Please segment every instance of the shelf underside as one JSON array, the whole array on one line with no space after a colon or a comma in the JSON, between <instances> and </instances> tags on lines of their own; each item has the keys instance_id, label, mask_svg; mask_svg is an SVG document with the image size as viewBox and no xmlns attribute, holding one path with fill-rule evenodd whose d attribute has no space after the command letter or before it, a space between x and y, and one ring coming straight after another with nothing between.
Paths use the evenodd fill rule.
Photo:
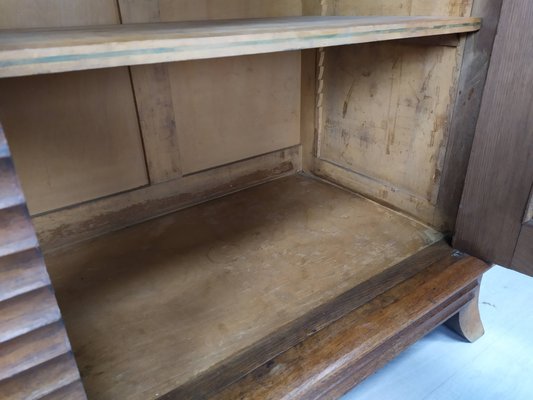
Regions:
<instances>
[{"instance_id":1,"label":"shelf underside","mask_svg":"<svg viewBox=\"0 0 533 400\"><path fill-rule=\"evenodd\" d=\"M366 199L320 181L297 175L268 183L48 254L46 260L56 293L89 397L101 399L150 399L182 386L190 386L214 369L236 374L236 363L245 373L292 346L309 334L389 288L410 273L401 264L409 257L426 251L442 238L438 232Z\"/></svg>"},{"instance_id":2,"label":"shelf underside","mask_svg":"<svg viewBox=\"0 0 533 400\"><path fill-rule=\"evenodd\" d=\"M0 77L9 77L110 67L255 54L417 37L477 31L482 23L479 18L453 17L376 17L297 17L191 22L182 22L147 24L132 24L75 28L16 30L0 30Z\"/></svg>"}]
</instances>

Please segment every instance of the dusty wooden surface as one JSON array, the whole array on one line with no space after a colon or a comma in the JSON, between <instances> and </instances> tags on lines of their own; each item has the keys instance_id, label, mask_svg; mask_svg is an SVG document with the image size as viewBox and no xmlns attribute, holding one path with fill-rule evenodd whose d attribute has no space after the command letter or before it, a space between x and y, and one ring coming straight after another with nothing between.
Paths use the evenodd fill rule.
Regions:
<instances>
[{"instance_id":1,"label":"dusty wooden surface","mask_svg":"<svg viewBox=\"0 0 533 400\"><path fill-rule=\"evenodd\" d=\"M431 43L408 41L373 43L357 46L346 46L326 49L323 76L319 85L317 97L324 97L318 106L316 160L314 170L318 175L332 179L343 185L412 215L442 230L448 223L445 215L440 213L437 202L447 145L448 134L464 45L464 36L455 43L442 41ZM441 15L470 16L472 0L452 1L442 0L433 2L421 1L331 1L324 2L326 15Z\"/></svg>"},{"instance_id":2,"label":"dusty wooden surface","mask_svg":"<svg viewBox=\"0 0 533 400\"><path fill-rule=\"evenodd\" d=\"M450 252L450 246L444 241L440 241L422 250L380 273L348 290L330 301L325 303L299 318L285 325L274 333L262 339L249 348L244 349L223 363L215 366L194 378L193 380L171 392L170 397L177 398L204 398L227 386L229 382L234 382L267 362L277 355L299 344L308 337L349 312L371 300L381 293L410 278L433 263L446 257Z\"/></svg>"},{"instance_id":3,"label":"dusty wooden surface","mask_svg":"<svg viewBox=\"0 0 533 400\"><path fill-rule=\"evenodd\" d=\"M366 281L439 240L440 234L424 226L365 199L309 178L294 175L130 228L54 252L46 256L48 265L89 395L103 399L126 395L130 398L151 398L177 387L209 368L358 284Z\"/></svg>"},{"instance_id":4,"label":"dusty wooden surface","mask_svg":"<svg viewBox=\"0 0 533 400\"><path fill-rule=\"evenodd\" d=\"M29 399L41 399L53 392L71 384L78 383L80 378L51 285L38 245L37 240L16 175L4 135L0 125L0 320L0 397L6 400ZM78 399L85 399L84 391L78 388Z\"/></svg>"},{"instance_id":5,"label":"dusty wooden surface","mask_svg":"<svg viewBox=\"0 0 533 400\"><path fill-rule=\"evenodd\" d=\"M404 283L384 293L365 305L353 311L307 339L299 345L278 356L211 398L218 399L336 399L415 341L457 312L474 298L478 285L477 278L489 268L483 262L471 257L449 255ZM169 395L166 399L182 398Z\"/></svg>"},{"instance_id":6,"label":"dusty wooden surface","mask_svg":"<svg viewBox=\"0 0 533 400\"><path fill-rule=\"evenodd\" d=\"M230 164L166 182L118 194L38 216L33 218L40 242L45 252L51 249L125 227L214 198L274 179L293 174L300 169L301 155L299 146L290 148Z\"/></svg>"},{"instance_id":7,"label":"dusty wooden surface","mask_svg":"<svg viewBox=\"0 0 533 400\"><path fill-rule=\"evenodd\" d=\"M419 17L303 17L279 19L233 20L222 23L201 22L95 27L67 30L44 30L29 32L5 31L0 38L0 77L7 77L111 67L255 54L369 42L414 37L475 31L480 28L480 20L475 18Z\"/></svg>"},{"instance_id":8,"label":"dusty wooden surface","mask_svg":"<svg viewBox=\"0 0 533 400\"><path fill-rule=\"evenodd\" d=\"M525 0L503 3L499 28L496 37L474 141L460 209L457 221L454 246L462 250L491 262L511 267L513 256L522 227L533 182L533 142L532 138L533 114L533 31L530 26L533 15L533 3Z\"/></svg>"},{"instance_id":9,"label":"dusty wooden surface","mask_svg":"<svg viewBox=\"0 0 533 400\"><path fill-rule=\"evenodd\" d=\"M300 104L300 52L286 52L274 54L138 66L131 68L146 151L147 163L152 183L156 183L214 167L296 145L300 142L299 122ZM119 4L123 23L156 22L295 16L301 15L301 7L298 0L285 1L279 0L265 2L236 0L213 2L205 0L167 1L157 1L121 0Z\"/></svg>"},{"instance_id":10,"label":"dusty wooden surface","mask_svg":"<svg viewBox=\"0 0 533 400\"><path fill-rule=\"evenodd\" d=\"M181 207L239 189L299 168L301 163L295 147L300 143L299 121L300 99L300 58L298 53L275 53L227 60L207 60L178 64L139 66L131 69L131 82L127 68L117 68L0 80L0 117L6 121L15 158L41 240L44 245L78 239L122 227ZM44 5L37 0L5 1L2 5L1 28L56 27L67 25L103 25L136 22L301 16L301 0L282 1L229 0L222 3L203 0L172 1L114 0L51 0ZM204 90L206 75L210 80L208 90Z\"/></svg>"}]
</instances>

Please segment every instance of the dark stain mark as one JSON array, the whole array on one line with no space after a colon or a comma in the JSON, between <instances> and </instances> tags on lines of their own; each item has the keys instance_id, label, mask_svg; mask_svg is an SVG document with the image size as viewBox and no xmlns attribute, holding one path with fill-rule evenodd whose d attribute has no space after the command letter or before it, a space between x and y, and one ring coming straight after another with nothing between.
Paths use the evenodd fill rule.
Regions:
<instances>
[{"instance_id":1,"label":"dark stain mark","mask_svg":"<svg viewBox=\"0 0 533 400\"><path fill-rule=\"evenodd\" d=\"M439 180L441 175L441 171L439 169L435 169L434 175L433 178L434 183L437 183Z\"/></svg>"},{"instance_id":2,"label":"dark stain mark","mask_svg":"<svg viewBox=\"0 0 533 400\"><path fill-rule=\"evenodd\" d=\"M154 216L174 212L184 208L189 207L200 201L211 199L232 191L250 186L251 184L260 182L266 179L292 171L295 167L291 161L285 161L274 168L260 170L244 175L224 184L211 188L192 193L180 193L166 198L150 200L130 206L120 210L100 214L88 220L71 224L63 224L47 232L48 238L41 238L47 248L52 249L70 243L73 237L78 240L111 231L124 228Z\"/></svg>"},{"instance_id":3,"label":"dark stain mark","mask_svg":"<svg viewBox=\"0 0 533 400\"><path fill-rule=\"evenodd\" d=\"M344 119L347 113L348 107L349 102L350 102L353 91L356 81L355 77L352 81L351 85L344 101L343 108L342 116Z\"/></svg>"},{"instance_id":4,"label":"dark stain mark","mask_svg":"<svg viewBox=\"0 0 533 400\"><path fill-rule=\"evenodd\" d=\"M475 89L476 88L472 87L469 92L468 96L468 100L471 100L472 96L474 95Z\"/></svg>"}]
</instances>

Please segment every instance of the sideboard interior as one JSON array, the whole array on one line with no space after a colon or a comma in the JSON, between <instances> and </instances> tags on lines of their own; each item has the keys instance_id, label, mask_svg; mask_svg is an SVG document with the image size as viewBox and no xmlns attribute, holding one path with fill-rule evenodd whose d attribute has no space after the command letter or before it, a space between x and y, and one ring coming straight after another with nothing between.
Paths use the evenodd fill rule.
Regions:
<instances>
[{"instance_id":1,"label":"sideboard interior","mask_svg":"<svg viewBox=\"0 0 533 400\"><path fill-rule=\"evenodd\" d=\"M88 396L99 399L152 399L192 381L296 322L349 290L390 275L401 262L440 243L453 231L459 199L447 196L442 177L464 161L465 154L451 153L449 143L467 34L462 33L332 47L146 65L137 65L0 79L0 116ZM384 15L469 17L472 12L472 0L406 1L208 0L156 1L118 0L55 0L46 2L21 0L2 2L0 29L104 25L129 23L302 16ZM386 290L375 287L373 296Z\"/></svg>"}]
</instances>

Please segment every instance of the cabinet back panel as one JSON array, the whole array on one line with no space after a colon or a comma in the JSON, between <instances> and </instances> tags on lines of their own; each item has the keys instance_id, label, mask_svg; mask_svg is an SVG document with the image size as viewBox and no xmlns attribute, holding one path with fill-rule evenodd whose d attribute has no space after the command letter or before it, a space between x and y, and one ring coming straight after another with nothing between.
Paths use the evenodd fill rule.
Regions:
<instances>
[{"instance_id":1,"label":"cabinet back panel","mask_svg":"<svg viewBox=\"0 0 533 400\"><path fill-rule=\"evenodd\" d=\"M0 119L4 126L31 213L36 214L83 202L141 186L148 183L142 145L129 75L127 67L112 69L0 80ZM118 9L114 0L85 1L81 0L56 0L43 2L35 0L2 1L0 16L0 28L18 28L68 26L98 24L113 24L119 22Z\"/></svg>"},{"instance_id":2,"label":"cabinet back panel","mask_svg":"<svg viewBox=\"0 0 533 400\"><path fill-rule=\"evenodd\" d=\"M161 89L165 92L163 103L170 106L168 112L155 117L164 120L155 126L149 124L143 132L146 141L153 150L147 152L151 181L159 182L196 172L300 144L300 52L288 52L240 57L173 63L157 66L132 67L133 83L136 89L142 125L144 118L150 118L151 101L145 97L161 96ZM159 1L121 0L119 3L123 22L146 22L294 16L302 14L301 0L276 1L241 0L219 1L205 0ZM153 84L155 72L165 77L156 94ZM158 129L168 130L169 125L173 127L171 141L167 135L158 135ZM166 156L164 162L156 161L162 153ZM167 152L170 144L173 153Z\"/></svg>"},{"instance_id":3,"label":"cabinet back panel","mask_svg":"<svg viewBox=\"0 0 533 400\"><path fill-rule=\"evenodd\" d=\"M210 198L296 171L300 165L300 90L301 70L300 51L235 58L90 71L0 80L0 116L10 140L18 170L41 241L45 249L125 226ZM58 0L42 3L35 0L3 2L0 27L32 27L249 17L293 16L302 14L302 0L280 1L235 0L227 1L162 1L120 0L77 1Z\"/></svg>"}]
</instances>

